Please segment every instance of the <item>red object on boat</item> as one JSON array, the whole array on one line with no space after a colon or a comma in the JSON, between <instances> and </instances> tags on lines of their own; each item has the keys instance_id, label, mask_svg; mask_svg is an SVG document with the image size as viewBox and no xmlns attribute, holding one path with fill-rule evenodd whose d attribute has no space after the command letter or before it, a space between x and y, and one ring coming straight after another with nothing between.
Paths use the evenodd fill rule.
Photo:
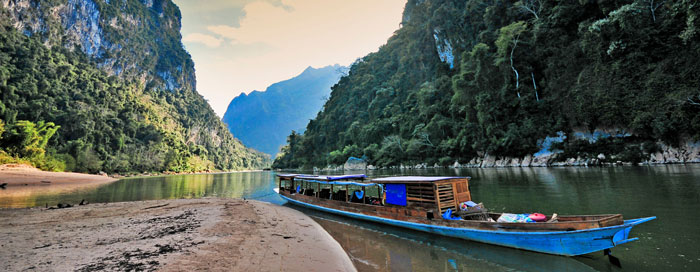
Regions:
<instances>
[{"instance_id":1,"label":"red object on boat","mask_svg":"<svg viewBox=\"0 0 700 272\"><path fill-rule=\"evenodd\" d=\"M546 216L544 214L538 213L533 213L528 216L528 217L534 221L539 222L545 221L546 220Z\"/></svg>"}]
</instances>

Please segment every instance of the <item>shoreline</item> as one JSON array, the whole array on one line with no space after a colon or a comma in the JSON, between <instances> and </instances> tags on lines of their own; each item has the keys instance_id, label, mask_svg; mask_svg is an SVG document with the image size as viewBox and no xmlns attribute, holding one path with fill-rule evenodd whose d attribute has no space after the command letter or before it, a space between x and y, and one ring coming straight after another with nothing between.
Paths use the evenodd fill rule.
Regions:
<instances>
[{"instance_id":1,"label":"shoreline","mask_svg":"<svg viewBox=\"0 0 700 272\"><path fill-rule=\"evenodd\" d=\"M40 170L31 166L22 164L5 164L0 166L0 184L7 183L5 187L10 188L20 186L46 186L59 185L64 186L68 185L103 184L118 180L104 175L95 175L71 172L52 172Z\"/></svg>"},{"instance_id":2,"label":"shoreline","mask_svg":"<svg viewBox=\"0 0 700 272\"><path fill-rule=\"evenodd\" d=\"M117 179L102 175L95 175L67 172L53 172L43 171L27 165L17 164L0 165L0 186L3 186L0 190L0 197L5 198L20 198L38 194L50 194L72 192L72 191L92 189L104 185L117 181Z\"/></svg>"},{"instance_id":3,"label":"shoreline","mask_svg":"<svg viewBox=\"0 0 700 272\"><path fill-rule=\"evenodd\" d=\"M223 174L232 173L263 172L271 170L244 170L228 171L172 173L171 172L138 174L130 175L110 174L110 175L103 173L99 175L73 172L53 172L41 170L29 165L23 164L4 164L0 166L0 185L6 182L5 188L10 189L10 188L40 186L39 188L43 188L47 186L54 188L63 187L67 190L87 188L93 186L97 186L123 179L185 175ZM40 190L35 187L31 190ZM7 190L5 195L11 190Z\"/></svg>"},{"instance_id":4,"label":"shoreline","mask_svg":"<svg viewBox=\"0 0 700 272\"><path fill-rule=\"evenodd\" d=\"M556 163L548 165L531 165L527 166L511 165L490 165L486 166L478 165L462 164L456 167L454 165L448 166L430 166L426 164L412 165L405 165L385 167L363 168L352 168L344 169L343 166L334 167L318 168L319 167L305 169L301 168L283 168L271 170L277 172L308 172L312 173L330 171L364 171L369 172L387 170L410 170L433 169L499 169L516 168L525 169L548 168L603 168L626 167L655 167L677 165L700 165L700 162L696 162L677 162L655 163L646 163L646 162L635 164L627 162L613 163L605 163L597 165L574 164L560 163Z\"/></svg>"},{"instance_id":5,"label":"shoreline","mask_svg":"<svg viewBox=\"0 0 700 272\"><path fill-rule=\"evenodd\" d=\"M0 224L0 234L5 237L0 249L0 258L7 261L0 266L5 271L35 270L141 270L186 271L206 269L221 269L233 271L271 271L275 270L298 271L355 271L352 261L339 244L320 225L304 214L291 208L253 200L204 198L200 199L181 199L92 204L63 209L25 208L0 210L0 217L5 219Z\"/></svg>"},{"instance_id":6,"label":"shoreline","mask_svg":"<svg viewBox=\"0 0 700 272\"><path fill-rule=\"evenodd\" d=\"M128 175L112 174L108 176L116 179L129 179L133 178L156 177L172 176L183 175L200 175L219 174L238 173L259 172L272 171L270 170L236 170L234 171L222 171L200 172L186 172L180 173L170 172L141 174Z\"/></svg>"}]
</instances>

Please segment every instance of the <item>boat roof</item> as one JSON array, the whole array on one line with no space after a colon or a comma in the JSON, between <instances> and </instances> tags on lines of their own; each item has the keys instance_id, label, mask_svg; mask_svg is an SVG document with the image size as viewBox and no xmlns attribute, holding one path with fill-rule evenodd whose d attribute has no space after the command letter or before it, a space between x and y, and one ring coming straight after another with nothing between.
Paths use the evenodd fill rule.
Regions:
<instances>
[{"instance_id":1,"label":"boat roof","mask_svg":"<svg viewBox=\"0 0 700 272\"><path fill-rule=\"evenodd\" d=\"M367 178L367 176L363 174L359 174L355 175L298 175L294 177L299 179L316 180L321 180L325 181L338 180L346 180L359 179L363 179Z\"/></svg>"},{"instance_id":2,"label":"boat roof","mask_svg":"<svg viewBox=\"0 0 700 272\"><path fill-rule=\"evenodd\" d=\"M295 177L301 175L299 174L277 174L278 177Z\"/></svg>"},{"instance_id":3,"label":"boat roof","mask_svg":"<svg viewBox=\"0 0 700 272\"><path fill-rule=\"evenodd\" d=\"M467 177L458 177L436 176L398 176L394 177L377 178L372 180L372 182L377 183L429 183L448 180L457 179L464 179Z\"/></svg>"}]
</instances>

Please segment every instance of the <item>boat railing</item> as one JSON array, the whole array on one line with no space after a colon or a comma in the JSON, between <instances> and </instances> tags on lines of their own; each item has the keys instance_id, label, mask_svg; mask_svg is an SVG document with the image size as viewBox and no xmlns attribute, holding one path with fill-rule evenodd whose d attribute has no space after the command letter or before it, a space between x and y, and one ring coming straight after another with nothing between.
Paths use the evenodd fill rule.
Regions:
<instances>
[{"instance_id":1,"label":"boat railing","mask_svg":"<svg viewBox=\"0 0 700 272\"><path fill-rule=\"evenodd\" d=\"M363 180L367 176L361 175L326 176L294 175L293 177L281 178L279 186L281 190L287 191L293 194L300 194L320 198L340 201L380 205L384 191L383 185L378 183L367 183L354 180ZM374 190L368 190L368 188L377 188ZM376 191L376 195L369 196Z\"/></svg>"}]
</instances>

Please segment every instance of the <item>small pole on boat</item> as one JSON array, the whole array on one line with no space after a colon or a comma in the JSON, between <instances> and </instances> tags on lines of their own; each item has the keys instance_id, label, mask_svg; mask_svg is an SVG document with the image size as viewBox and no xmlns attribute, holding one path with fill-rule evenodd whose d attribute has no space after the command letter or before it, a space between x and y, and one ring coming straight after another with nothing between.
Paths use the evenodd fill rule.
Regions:
<instances>
[{"instance_id":1,"label":"small pole on boat","mask_svg":"<svg viewBox=\"0 0 700 272\"><path fill-rule=\"evenodd\" d=\"M346 202L349 202L349 185L346 185Z\"/></svg>"},{"instance_id":2,"label":"small pole on boat","mask_svg":"<svg viewBox=\"0 0 700 272\"><path fill-rule=\"evenodd\" d=\"M366 199L365 190L365 186L362 186L362 192L363 204L366 204Z\"/></svg>"},{"instance_id":3,"label":"small pole on boat","mask_svg":"<svg viewBox=\"0 0 700 272\"><path fill-rule=\"evenodd\" d=\"M317 184L317 189L316 196L317 198L320 197L321 186L320 185L322 184L318 183Z\"/></svg>"},{"instance_id":4,"label":"small pole on boat","mask_svg":"<svg viewBox=\"0 0 700 272\"><path fill-rule=\"evenodd\" d=\"M330 199L333 199L334 190L334 186L335 185L331 184Z\"/></svg>"}]
</instances>

